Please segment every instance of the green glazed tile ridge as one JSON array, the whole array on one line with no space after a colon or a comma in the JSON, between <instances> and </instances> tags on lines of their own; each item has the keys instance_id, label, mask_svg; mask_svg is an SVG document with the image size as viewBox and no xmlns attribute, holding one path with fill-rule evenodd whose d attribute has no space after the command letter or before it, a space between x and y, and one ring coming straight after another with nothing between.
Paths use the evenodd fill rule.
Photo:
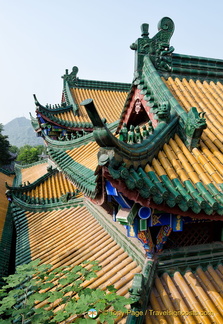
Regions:
<instances>
[{"instance_id":1,"label":"green glazed tile ridge","mask_svg":"<svg viewBox=\"0 0 223 324\"><path fill-rule=\"evenodd\" d=\"M68 83L68 82L65 81L64 84L64 88L63 90L67 104L71 105L73 106L73 110L75 114L77 114L79 109L79 108L72 95L70 91L70 87Z\"/></svg>"},{"instance_id":2,"label":"green glazed tile ridge","mask_svg":"<svg viewBox=\"0 0 223 324\"><path fill-rule=\"evenodd\" d=\"M9 275L9 270L11 253L13 234L13 222L11 210L10 206L9 205L7 212L1 237L0 238L0 288L3 283L3 281L2 277L5 277Z\"/></svg>"},{"instance_id":3,"label":"green glazed tile ridge","mask_svg":"<svg viewBox=\"0 0 223 324\"><path fill-rule=\"evenodd\" d=\"M29 167L35 166L41 164L48 163L48 159L47 158L36 162L35 162L28 164L23 165L17 164L15 166L15 172L17 172L17 170L22 169L31 168Z\"/></svg>"},{"instance_id":4,"label":"green glazed tile ridge","mask_svg":"<svg viewBox=\"0 0 223 324\"><path fill-rule=\"evenodd\" d=\"M28 225L27 219L26 216L25 211L20 208L13 203L12 202L11 208L12 206L12 211L14 222L16 229L16 266L21 265L19 264L27 263L31 261L31 255L29 242Z\"/></svg>"},{"instance_id":5,"label":"green glazed tile ridge","mask_svg":"<svg viewBox=\"0 0 223 324\"><path fill-rule=\"evenodd\" d=\"M111 82L109 81L98 81L82 79L78 79L75 87L77 88L90 89L94 89L101 90L125 92L129 91L130 87L130 83Z\"/></svg>"},{"instance_id":6,"label":"green glazed tile ridge","mask_svg":"<svg viewBox=\"0 0 223 324\"><path fill-rule=\"evenodd\" d=\"M104 150L108 148L114 148L118 154L125 159L129 160L129 165L134 164L135 168L142 166L151 161L153 158L159 151L162 147L166 138L168 139L172 137L176 130L178 122L178 118L176 117L167 125L161 125L165 123L160 123L155 129L153 134L149 138L145 140L140 144L134 144L132 145L121 141L116 138L111 134L108 133L106 129L101 128L99 129L95 128L94 133L95 139L99 146Z\"/></svg>"},{"instance_id":7,"label":"green glazed tile ridge","mask_svg":"<svg viewBox=\"0 0 223 324\"><path fill-rule=\"evenodd\" d=\"M10 191L15 192L27 192L32 190L33 189L34 189L49 178L59 172L58 171L57 169L51 169L53 170L49 171L42 176L38 178L38 179L31 183L23 185L23 186L18 185L16 186L11 186L7 185L7 187Z\"/></svg>"},{"instance_id":8,"label":"green glazed tile ridge","mask_svg":"<svg viewBox=\"0 0 223 324\"><path fill-rule=\"evenodd\" d=\"M148 83L156 95L158 99L158 101L168 101L170 104L172 113L176 113L181 117L184 122L186 122L187 115L184 109L183 109L167 87L162 80L158 72L153 65L148 55L144 57L143 75L144 81Z\"/></svg>"},{"instance_id":9,"label":"green glazed tile ridge","mask_svg":"<svg viewBox=\"0 0 223 324\"><path fill-rule=\"evenodd\" d=\"M104 81L90 80L77 78L77 75L79 70L77 66L74 66L71 72L69 73L68 69L65 70L65 74L62 77L64 81L64 88L66 84L69 88L84 88L91 89L106 90L110 91L114 90L119 91L128 91L131 84L118 82Z\"/></svg>"},{"instance_id":10,"label":"green glazed tile ridge","mask_svg":"<svg viewBox=\"0 0 223 324\"><path fill-rule=\"evenodd\" d=\"M109 218L101 212L100 208L99 208L95 205L94 205L87 200L85 200L85 205L86 207L98 221L102 226L111 236L128 254L130 256L142 267L143 267L145 260L144 252L143 251L139 246L139 245L134 244L123 232L119 230L115 224L112 219Z\"/></svg>"},{"instance_id":11,"label":"green glazed tile ridge","mask_svg":"<svg viewBox=\"0 0 223 324\"><path fill-rule=\"evenodd\" d=\"M35 132L38 128L39 128L39 126L38 119L32 116L31 112L30 114L31 124Z\"/></svg>"},{"instance_id":12,"label":"green glazed tile ridge","mask_svg":"<svg viewBox=\"0 0 223 324\"><path fill-rule=\"evenodd\" d=\"M96 193L95 191L96 187L96 177L93 171L78 163L71 158L68 154L64 152L58 152L60 153L55 152L52 148L50 149L49 150L49 154L54 162L58 165L58 167L62 169L65 174L71 179L71 181L75 183L79 190L86 194L87 190L89 194L90 192L91 197L95 197Z\"/></svg>"},{"instance_id":13,"label":"green glazed tile ridge","mask_svg":"<svg viewBox=\"0 0 223 324\"><path fill-rule=\"evenodd\" d=\"M21 185L22 181L22 175L21 168L17 168L17 165L15 165L14 170L15 170L15 174L16 176L14 177L13 184L14 187L19 187L17 186Z\"/></svg>"},{"instance_id":14,"label":"green glazed tile ridge","mask_svg":"<svg viewBox=\"0 0 223 324\"><path fill-rule=\"evenodd\" d=\"M63 113L64 112L68 112L72 110L72 105L60 106L62 105L52 105L54 106L48 105L44 106L40 104L36 97L36 95L34 95L35 105L36 103L37 109L40 113L55 114Z\"/></svg>"},{"instance_id":15,"label":"green glazed tile ridge","mask_svg":"<svg viewBox=\"0 0 223 324\"><path fill-rule=\"evenodd\" d=\"M128 324L141 324L145 323L145 316L148 306L150 296L156 274L157 268L157 260L146 260L141 273L134 276L131 288L129 290L130 294L130 298L134 299L134 303L131 306L131 310L130 314L128 314L126 322Z\"/></svg>"},{"instance_id":16,"label":"green glazed tile ridge","mask_svg":"<svg viewBox=\"0 0 223 324\"><path fill-rule=\"evenodd\" d=\"M68 127L72 129L73 128L88 129L92 129L93 127L94 126L90 123L86 122L87 123L79 122L73 122L69 121L69 122L57 117L53 115L49 117L51 118L51 120L62 127L62 129L64 125L64 127Z\"/></svg>"},{"instance_id":17,"label":"green glazed tile ridge","mask_svg":"<svg viewBox=\"0 0 223 324\"><path fill-rule=\"evenodd\" d=\"M79 138L73 139L75 140L64 141L60 141L52 139L48 136L44 134L44 138L50 148L62 150L67 150L72 149L75 147L80 147L80 146L88 144L90 142L94 141L94 139L93 132L89 132L89 133ZM118 124L118 121L116 121L107 125L108 129L112 132L115 132L116 129Z\"/></svg>"},{"instance_id":18,"label":"green glazed tile ridge","mask_svg":"<svg viewBox=\"0 0 223 324\"><path fill-rule=\"evenodd\" d=\"M192 246L182 248L178 248L166 251L159 255L158 262L158 276L167 271L171 276L175 271L179 271L183 274L189 267L193 270L197 270L196 269L199 265L206 269L209 264L215 267L222 262L223 254L223 242L215 242L215 243Z\"/></svg>"},{"instance_id":19,"label":"green glazed tile ridge","mask_svg":"<svg viewBox=\"0 0 223 324\"><path fill-rule=\"evenodd\" d=\"M4 174L9 176L14 175L15 175L15 172L13 171L8 170L1 167L0 168L0 172Z\"/></svg>"},{"instance_id":20,"label":"green glazed tile ridge","mask_svg":"<svg viewBox=\"0 0 223 324\"><path fill-rule=\"evenodd\" d=\"M39 212L55 210L63 209L78 206L82 206L83 204L83 199L82 197L69 200L66 202L60 201L62 200L54 201L53 201L49 199L45 199L45 203L37 204L31 204L24 201L12 194L13 201L14 205L21 209L25 211L34 212Z\"/></svg>"},{"instance_id":21,"label":"green glazed tile ridge","mask_svg":"<svg viewBox=\"0 0 223 324\"><path fill-rule=\"evenodd\" d=\"M203 80L214 80L212 79L222 80L223 76L223 60L203 57L186 55L178 54L174 53L172 56L172 65L173 67L170 75L169 76L173 75L178 76L182 78L183 77Z\"/></svg>"}]
</instances>

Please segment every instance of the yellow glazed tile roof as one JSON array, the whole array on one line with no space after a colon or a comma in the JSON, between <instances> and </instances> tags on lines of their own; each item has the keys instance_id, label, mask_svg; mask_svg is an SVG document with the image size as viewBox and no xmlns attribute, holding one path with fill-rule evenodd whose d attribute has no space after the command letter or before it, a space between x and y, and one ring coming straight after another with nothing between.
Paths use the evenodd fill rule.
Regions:
<instances>
[{"instance_id":1,"label":"yellow glazed tile roof","mask_svg":"<svg viewBox=\"0 0 223 324\"><path fill-rule=\"evenodd\" d=\"M86 89L75 89L73 88L70 90L76 102L78 103L80 114L79 118L83 118L85 121L90 122L90 121L84 107L79 105L79 104L86 99L91 98L93 99L98 112L101 118L106 118L107 123L111 123L119 119L121 111L124 105L127 96L127 92L115 91L98 90Z\"/></svg>"},{"instance_id":2,"label":"yellow glazed tile roof","mask_svg":"<svg viewBox=\"0 0 223 324\"><path fill-rule=\"evenodd\" d=\"M223 324L223 266L219 265L215 270L210 264L205 272L200 266L195 272L189 270L183 275L177 271L170 277L166 272L160 277L155 277L155 283L150 296L150 304L147 311L146 324L156 324L160 323L165 324L196 324L200 323L205 324Z\"/></svg>"},{"instance_id":3,"label":"yellow glazed tile roof","mask_svg":"<svg viewBox=\"0 0 223 324\"><path fill-rule=\"evenodd\" d=\"M46 199L59 198L63 195L67 193L75 193L76 189L77 189L66 177L62 172L58 172L47 179L41 183L33 189L26 194L32 198L42 198ZM78 197L82 196L81 192L78 196Z\"/></svg>"},{"instance_id":4,"label":"yellow glazed tile roof","mask_svg":"<svg viewBox=\"0 0 223 324\"><path fill-rule=\"evenodd\" d=\"M182 81L177 78L175 80L172 78L168 78L167 82L163 79L170 90L178 101L186 111L189 111L191 107L196 107L199 112L206 112L205 116L207 123L207 129L205 129L203 133L202 140L208 148L212 151L218 150L223 154L223 104L223 85L219 82L208 82L206 81L202 82L198 80L196 81L183 79ZM219 158L223 161L222 157ZM218 154L219 156L222 154Z\"/></svg>"},{"instance_id":5,"label":"yellow glazed tile roof","mask_svg":"<svg viewBox=\"0 0 223 324\"><path fill-rule=\"evenodd\" d=\"M74 111L67 111L69 112L64 112L57 114L54 115L54 117L58 118L65 121L70 121L76 123L87 123L85 122L89 123L90 121L86 113L82 115L78 116L75 116L73 112Z\"/></svg>"},{"instance_id":6,"label":"yellow glazed tile roof","mask_svg":"<svg viewBox=\"0 0 223 324\"><path fill-rule=\"evenodd\" d=\"M5 174L0 172L0 242L1 240L2 234L5 222L5 219L8 207L8 201L5 195L6 190L5 183L6 181L10 186L12 185L14 176L10 176L6 175Z\"/></svg>"},{"instance_id":7,"label":"yellow glazed tile roof","mask_svg":"<svg viewBox=\"0 0 223 324\"><path fill-rule=\"evenodd\" d=\"M84 107L79 104L86 99L91 98L93 99L97 109L101 118L106 118L107 123L112 123L118 120L120 116L120 113L124 105L127 96L127 92L123 91L96 90L92 89L71 88L70 90L75 102L78 107L78 116L76 116L72 110L54 114L52 115L57 119L69 122L78 123L91 123L91 122Z\"/></svg>"},{"instance_id":8,"label":"yellow glazed tile roof","mask_svg":"<svg viewBox=\"0 0 223 324\"><path fill-rule=\"evenodd\" d=\"M91 142L87 144L73 149L65 152L76 162L80 164L93 171L95 171L96 168L98 164L97 151L98 153L99 148L98 144L95 142Z\"/></svg>"},{"instance_id":9,"label":"yellow glazed tile roof","mask_svg":"<svg viewBox=\"0 0 223 324\"><path fill-rule=\"evenodd\" d=\"M48 163L42 163L28 167L21 168L21 170L22 182L26 182L28 181L31 183L35 181L42 176L47 172Z\"/></svg>"},{"instance_id":10,"label":"yellow glazed tile roof","mask_svg":"<svg viewBox=\"0 0 223 324\"><path fill-rule=\"evenodd\" d=\"M182 211L187 211L190 207L196 214L203 210L208 214L212 213L215 211L220 215L222 215L222 209L223 197L222 193L223 187L223 171L220 152L216 156L210 151L206 145L202 141L200 149L195 148L190 152L176 133L176 135L169 142L163 145L156 158L153 158L152 162L147 164L144 170L149 178L150 173L155 173L161 181L168 181L168 188L174 197L175 203L179 203Z\"/></svg>"},{"instance_id":11,"label":"yellow glazed tile roof","mask_svg":"<svg viewBox=\"0 0 223 324\"><path fill-rule=\"evenodd\" d=\"M133 278L134 274L140 272L141 268L137 264L110 236L84 206L80 207L44 212L26 212L25 216L28 224L28 230L23 229L24 232L19 233L20 237L28 236L31 260L40 259L42 263L52 264L52 270L60 266L74 266L80 264L86 260L98 260L102 269L97 272L98 277L84 283L84 287L105 289L109 285L114 285L119 295L127 295ZM20 248L20 256L22 259L27 252ZM45 306L48 301L42 301L37 307ZM58 303L54 302L54 309Z\"/></svg>"},{"instance_id":12,"label":"yellow glazed tile roof","mask_svg":"<svg viewBox=\"0 0 223 324\"><path fill-rule=\"evenodd\" d=\"M188 208L193 206L192 200L195 199L201 209L205 207L206 202L213 210L217 210L218 213L222 214L221 208L223 201L222 191L223 189L223 93L223 85L219 82L203 82L183 79L182 81L178 79L168 78L168 80L163 80L169 88L174 96L187 112L193 107L197 107L199 112L206 112L205 116L207 121L207 129L204 130L201 138L199 148L195 148L191 151L186 147L177 134L167 143L163 147L160 151L157 157L153 159L151 163L147 164L145 168L146 172L154 171L160 177L166 176L172 181L176 181L180 180L183 191L177 193L182 195L187 201ZM186 184L189 180L194 187L188 188ZM173 187L172 194L177 195L174 188Z\"/></svg>"},{"instance_id":13,"label":"yellow glazed tile roof","mask_svg":"<svg viewBox=\"0 0 223 324\"><path fill-rule=\"evenodd\" d=\"M159 152L158 157L153 159L151 166L147 165L145 169L148 173L151 170L155 170L159 176L166 175L172 180L177 178L181 180L182 183L187 180L191 180L193 184L201 182L205 185L212 183L218 190L222 190L218 186L223 183L223 169L220 160L214 157L208 149L203 143L201 146L201 150L193 149L192 152L189 151L181 140L177 134L173 139L170 139L169 143L163 145L163 150ZM209 158L212 157L212 160Z\"/></svg>"}]
</instances>

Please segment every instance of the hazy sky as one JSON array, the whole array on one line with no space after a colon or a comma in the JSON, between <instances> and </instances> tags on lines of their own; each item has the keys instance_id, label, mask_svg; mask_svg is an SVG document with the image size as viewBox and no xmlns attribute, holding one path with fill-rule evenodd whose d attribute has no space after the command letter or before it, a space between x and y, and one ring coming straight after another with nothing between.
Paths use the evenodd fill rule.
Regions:
<instances>
[{"instance_id":1,"label":"hazy sky","mask_svg":"<svg viewBox=\"0 0 223 324\"><path fill-rule=\"evenodd\" d=\"M133 75L134 53L129 47L141 34L140 27L142 23L150 23L150 37L157 33L157 24L162 17L167 16L174 20L175 26L175 31L170 43L175 49L175 53L187 54L218 58L223 58L223 43L222 39L223 27L222 15L223 9L223 0L217 0L208 1L202 0L189 0L185 1L169 0L79 0L0 0L0 27L1 59L0 63L1 79L0 123L5 124L14 118L23 116L29 118L29 111L35 116L34 93L42 104L50 103L55 104L60 103L63 83L61 77L65 73L65 69L71 70L73 66L79 66L78 78L85 79L106 81L131 82Z\"/></svg>"}]
</instances>

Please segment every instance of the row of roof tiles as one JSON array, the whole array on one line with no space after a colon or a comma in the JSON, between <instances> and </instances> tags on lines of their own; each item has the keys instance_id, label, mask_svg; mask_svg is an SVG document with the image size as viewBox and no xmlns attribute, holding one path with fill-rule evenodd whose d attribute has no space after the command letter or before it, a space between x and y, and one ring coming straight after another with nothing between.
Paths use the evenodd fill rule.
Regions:
<instances>
[{"instance_id":1,"label":"row of roof tiles","mask_svg":"<svg viewBox=\"0 0 223 324\"><path fill-rule=\"evenodd\" d=\"M118 119L120 114L120 110L126 100L127 92L121 91L117 91L99 90L89 89L71 88L70 90L74 101L78 107L78 115L75 114L73 110L64 109L64 112L59 112L55 113L54 109L51 109L51 111L45 109L42 106L38 108L39 112L48 119L62 126L71 127L92 128L92 124L84 108L79 104L87 98L93 98L97 106L99 113L101 117L106 119L107 123L112 123Z\"/></svg>"},{"instance_id":2,"label":"row of roof tiles","mask_svg":"<svg viewBox=\"0 0 223 324\"><path fill-rule=\"evenodd\" d=\"M52 149L49 149L49 153L51 157L54 161L65 173L78 188L80 190L91 195L95 195L96 183L97 178L95 174L95 170L98 164L97 160L97 156L98 146L96 142L89 142L89 143L65 152L62 151L58 152Z\"/></svg>"},{"instance_id":3,"label":"row of roof tiles","mask_svg":"<svg viewBox=\"0 0 223 324\"><path fill-rule=\"evenodd\" d=\"M167 324L171 323L184 324L182 323L193 324L201 323L204 324L212 324L216 323L221 324L223 321L223 266L221 265L214 269L210 264L205 271L199 266L195 272L189 270L182 274L180 272L176 271L171 278L166 272L160 277L156 276L150 299L150 304L147 311L146 322L148 324L155 324L160 323Z\"/></svg>"},{"instance_id":4,"label":"row of roof tiles","mask_svg":"<svg viewBox=\"0 0 223 324\"><path fill-rule=\"evenodd\" d=\"M50 177L45 181L35 188L30 191L30 192L26 194L32 198L40 198L46 199L59 198L67 193L71 193L72 194L76 192L76 187L66 178L62 172L58 172Z\"/></svg>"},{"instance_id":5,"label":"row of roof tiles","mask_svg":"<svg viewBox=\"0 0 223 324\"><path fill-rule=\"evenodd\" d=\"M30 182L31 183L35 181L47 173L48 163L46 162L42 162L44 163L39 163L35 165L28 166L22 167L20 168L21 176L21 181L22 183L26 182Z\"/></svg>"},{"instance_id":6,"label":"row of roof tiles","mask_svg":"<svg viewBox=\"0 0 223 324\"><path fill-rule=\"evenodd\" d=\"M202 82L198 80L196 82L191 79L188 82L185 78L182 81L177 78L173 79L169 77L166 83L173 94L183 107L188 111L192 106L197 107L199 112L205 112L205 114L208 128L204 130L204 134L215 144L218 149L222 152L223 148L222 142L223 140L223 104L222 106L223 100L222 101L223 93L223 86L221 82L213 83L215 82ZM205 135L203 140L205 141Z\"/></svg>"},{"instance_id":7,"label":"row of roof tiles","mask_svg":"<svg viewBox=\"0 0 223 324\"><path fill-rule=\"evenodd\" d=\"M119 119L121 106L122 107L124 104L126 99L127 93L128 92L121 92L97 90L83 89L71 89L71 92L76 100L80 103L83 101L88 98L92 98L94 101L97 107L99 114L101 117L106 119L107 123L111 123ZM86 113L85 109L83 107L79 105L80 115L86 116L86 118L89 118Z\"/></svg>"},{"instance_id":8,"label":"row of roof tiles","mask_svg":"<svg viewBox=\"0 0 223 324\"><path fill-rule=\"evenodd\" d=\"M67 201L71 199L78 198L82 196L82 194L65 176L62 172L57 172L47 176L46 179L41 178L41 181L35 184L26 186L21 188L21 187L13 189L13 194L20 200L30 204L49 204L61 202L61 199Z\"/></svg>"}]
</instances>

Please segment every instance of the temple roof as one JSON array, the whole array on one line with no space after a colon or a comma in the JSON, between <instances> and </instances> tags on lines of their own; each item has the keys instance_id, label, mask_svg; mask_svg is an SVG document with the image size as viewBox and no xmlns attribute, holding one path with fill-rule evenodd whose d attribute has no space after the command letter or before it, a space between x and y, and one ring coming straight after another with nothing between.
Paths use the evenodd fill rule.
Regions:
<instances>
[{"instance_id":1,"label":"temple roof","mask_svg":"<svg viewBox=\"0 0 223 324\"><path fill-rule=\"evenodd\" d=\"M155 207L171 212L183 215L191 215L190 209L197 217L199 215L205 218L209 215L213 214L216 219L222 219L215 214L222 215L222 188L223 184L221 159L221 152L214 150L219 158L215 157L212 151L208 149L204 143L200 149L195 148L190 152L177 134L168 141L170 142L164 144L157 157L153 157L152 161L143 166L139 165L136 170L133 166L127 167L122 164L117 167L108 166L106 175L107 179L111 181L113 185L126 195L139 202L143 205Z\"/></svg>"},{"instance_id":2,"label":"temple roof","mask_svg":"<svg viewBox=\"0 0 223 324\"><path fill-rule=\"evenodd\" d=\"M62 118L62 110L65 121L70 121L72 111L82 123L90 123L95 141L91 136L85 141L78 139L64 141L60 146L55 146L54 141L46 136L50 157L56 164L79 189L92 198L96 196L102 188L99 184L102 174L99 170L103 170L105 177L119 190L127 196L143 205L180 214L184 216L192 216L207 218L212 215L214 220L220 219L223 213L222 200L223 177L222 170L222 142L223 130L221 120L223 116L221 105L223 101L222 83L221 83L223 64L222 60L176 54L169 42L174 31L174 23L170 18L165 17L158 23L158 33L153 37L149 39L148 24L142 24L142 37L130 46L136 53L134 78L126 100L128 84L82 80L77 77L78 68L74 67L71 73L64 74L63 107L43 108L40 104L38 111ZM123 106L118 127L119 139L110 131L104 119L109 123L117 119ZM97 110L87 107L85 98L91 98ZM130 128L131 123L135 124L131 132ZM62 122L61 127L67 124ZM145 126L148 121L150 126ZM139 126L139 130L133 130ZM131 144L129 138L133 138ZM98 151L98 161L96 156Z\"/></svg>"},{"instance_id":3,"label":"temple roof","mask_svg":"<svg viewBox=\"0 0 223 324\"><path fill-rule=\"evenodd\" d=\"M13 204L13 212L17 233L17 240L16 263L17 265L29 262L32 260L40 259L42 263L52 264L52 270L60 266L68 266L72 267L78 265L87 260L91 261L96 260L102 268L97 273L97 277L83 283L85 287L93 288L99 288L105 291L107 286L112 285L117 289L117 293L121 295L127 295L133 278L135 273L141 272L141 267L137 263L107 232L92 215L87 206L82 203L75 207L47 211L38 212L24 211ZM40 303L35 306L40 307L48 304L47 300ZM57 302L52 305L56 308Z\"/></svg>"},{"instance_id":4,"label":"temple roof","mask_svg":"<svg viewBox=\"0 0 223 324\"><path fill-rule=\"evenodd\" d=\"M222 115L221 110L222 93L221 91L222 85L220 81L216 82L196 81L169 77L166 81L163 77L156 76L166 93L171 104L171 116L169 122L161 122L154 126L153 132L143 139L141 134L141 142L130 144L120 140L110 132L102 120L100 127L92 120L95 128L94 135L96 142L90 142L86 145L63 151L59 151L49 147L49 153L51 158L72 180L80 190L94 198L98 192L95 173L98 164L104 168L106 178L118 189L127 196L145 206L152 207L188 216L194 215L201 218L208 218L211 214L217 221L223 213L222 203L223 175L222 169L223 155L222 137L223 133L221 122ZM202 125L202 132L197 144L193 146L193 142L188 143L189 121L193 124ZM150 103L145 94L145 87L138 86L141 95L149 107ZM149 108L154 118L154 109ZM144 65L148 67L148 59ZM182 120L180 124L178 114ZM96 154L99 150L98 160ZM196 107L195 111L190 107ZM105 158L105 162L100 161Z\"/></svg>"},{"instance_id":5,"label":"temple roof","mask_svg":"<svg viewBox=\"0 0 223 324\"><path fill-rule=\"evenodd\" d=\"M92 124L84 108L80 104L82 101L90 96L96 101L101 117L105 118L109 124L118 120L121 109L126 99L127 92L130 88L130 84L87 80L82 80L73 75L73 70L70 74L66 74L63 76L64 82L62 101L62 105L48 105L44 106L40 104L34 95L37 108L37 116L39 120L40 127L44 129L44 123L50 123L53 125L62 127L62 129L69 129L70 131L83 130L87 131L92 130ZM33 118L32 119L33 127L37 130L36 124Z\"/></svg>"},{"instance_id":6,"label":"temple roof","mask_svg":"<svg viewBox=\"0 0 223 324\"><path fill-rule=\"evenodd\" d=\"M20 174L19 179L16 180L21 182L19 183L29 182L31 183L35 181L45 174L49 165L47 161L45 160L29 165L23 165L25 166L20 165L16 165L16 168Z\"/></svg>"},{"instance_id":7,"label":"temple roof","mask_svg":"<svg viewBox=\"0 0 223 324\"><path fill-rule=\"evenodd\" d=\"M223 61L176 54L172 54L174 48L169 45L170 38L174 29L172 20L166 17L161 20L158 33L151 39L145 31L132 47L136 52L135 77L123 109L117 131L119 139L111 133L101 119L97 111L97 107L92 100L86 100L82 103L85 107L94 125L93 135L100 148L98 156L98 163L105 171L104 175L112 184L116 188L126 196L144 206L151 207L181 215L216 219L220 220L223 213L222 201L223 175L222 171L223 153L222 103L223 99L222 73ZM166 47L161 51L162 46Z\"/></svg>"},{"instance_id":8,"label":"temple roof","mask_svg":"<svg viewBox=\"0 0 223 324\"><path fill-rule=\"evenodd\" d=\"M139 273L133 285L140 302L136 308L144 309L150 294L150 302L145 323L193 323L202 322L204 318L193 314L185 318L180 312L174 319L155 311L206 311L215 313L205 318L206 323L222 323L222 284L223 280L222 261L222 242L212 243L216 239L210 236L206 242L211 244L195 246L197 233L203 230L199 220L205 223L206 228L212 228L208 224L218 226L223 216L223 60L175 54L170 42L174 29L174 22L166 16L158 24L158 33L149 39L148 24L142 24L142 37L130 46L136 53L134 78L131 85L77 79L77 67L63 76L64 82L62 104L58 106L43 106L36 100L39 124L48 147L50 167L46 161L17 169L17 183L8 186L14 200L12 206L17 232L17 246L16 263L21 264L38 258L54 266L78 264L87 259L100 260L103 270L91 286L106 289L106 285L115 284L120 294L126 294L135 273ZM190 215L186 244L187 248L179 250L172 247L164 253L153 247L155 239L165 245L168 236L148 225L147 219L139 219L139 209L143 206L150 210L151 221L162 213L167 214L167 224L158 224L163 230L166 225L172 232L174 218L180 221ZM47 129L51 129L55 132L70 130L68 138L59 140L49 136ZM137 214L139 222L146 220L144 230L133 223ZM114 197L123 198L128 208L123 207ZM84 133L79 137L71 137L72 132L80 130ZM175 231L183 237L185 233L179 228ZM197 226L193 234L190 230L195 222ZM149 262L140 275L145 260ZM218 239L223 236L219 226ZM114 124L117 128L114 134Z\"/></svg>"},{"instance_id":9,"label":"temple roof","mask_svg":"<svg viewBox=\"0 0 223 324\"><path fill-rule=\"evenodd\" d=\"M72 203L75 198L79 198L84 195L68 180L64 174L56 169L48 168L49 171L35 181L30 183L13 187L7 184L7 187L10 191L10 195L15 203L15 199L19 205L27 208L28 204L30 207L37 208L44 204L44 208L49 208L56 205L60 206L65 203L68 202Z\"/></svg>"},{"instance_id":10,"label":"temple roof","mask_svg":"<svg viewBox=\"0 0 223 324\"><path fill-rule=\"evenodd\" d=\"M51 148L48 150L50 157L54 162L78 188L81 191L91 197L95 197L97 193L96 187L97 185L97 177L95 173L98 164L97 157L98 147L97 143L94 141L70 150L64 151L58 151Z\"/></svg>"}]
</instances>

